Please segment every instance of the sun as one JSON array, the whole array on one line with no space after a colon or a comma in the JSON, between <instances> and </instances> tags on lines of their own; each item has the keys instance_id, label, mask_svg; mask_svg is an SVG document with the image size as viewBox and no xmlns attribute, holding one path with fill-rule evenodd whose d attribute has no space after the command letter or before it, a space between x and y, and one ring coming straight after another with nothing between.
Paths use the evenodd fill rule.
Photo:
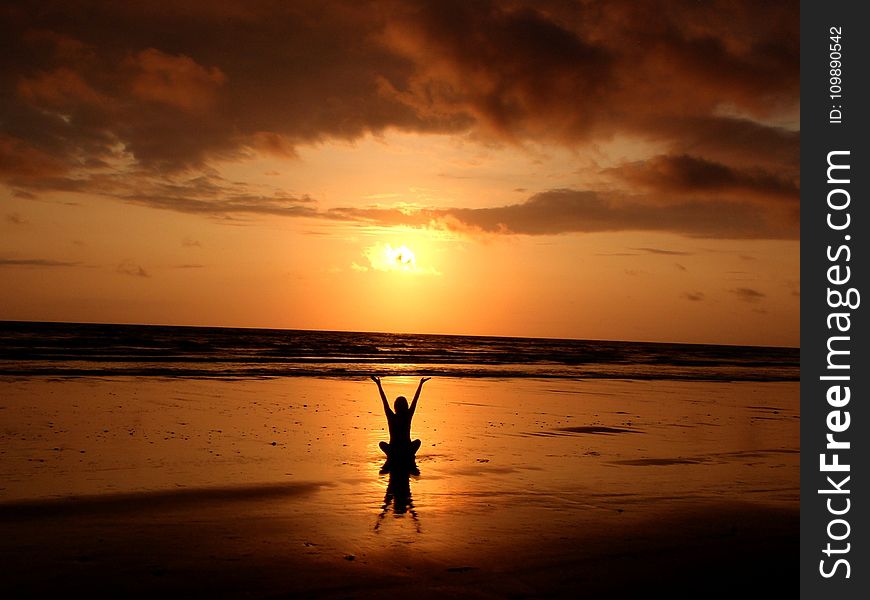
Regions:
<instances>
[{"instance_id":1,"label":"sun","mask_svg":"<svg viewBox=\"0 0 870 600\"><path fill-rule=\"evenodd\" d=\"M355 262L350 266L354 271L359 272L373 271L399 273L411 275L441 275L439 271L424 258L424 265L420 265L417 254L405 243L395 246L391 243L377 243L371 246L364 248L363 252L368 264L360 265ZM425 243L424 247L423 256L431 256L425 252Z\"/></svg>"},{"instance_id":2,"label":"sun","mask_svg":"<svg viewBox=\"0 0 870 600\"><path fill-rule=\"evenodd\" d=\"M404 244L394 249L389 243L384 246L384 254L385 264L396 270L400 270L411 271L416 270L416 258L414 252Z\"/></svg>"}]
</instances>

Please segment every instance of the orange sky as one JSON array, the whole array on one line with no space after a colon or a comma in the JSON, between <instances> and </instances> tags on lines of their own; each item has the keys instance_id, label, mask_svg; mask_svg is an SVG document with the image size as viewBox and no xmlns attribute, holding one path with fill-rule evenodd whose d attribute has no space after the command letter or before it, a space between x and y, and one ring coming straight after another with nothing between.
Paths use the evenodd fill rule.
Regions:
<instances>
[{"instance_id":1,"label":"orange sky","mask_svg":"<svg viewBox=\"0 0 870 600\"><path fill-rule=\"evenodd\" d=\"M799 179L798 12L795 3L579 2L410 3L397 1L366 4L340 2L112 3L20 3L0 11L0 80L0 319L155 323L790 345L799 345Z\"/></svg>"}]
</instances>

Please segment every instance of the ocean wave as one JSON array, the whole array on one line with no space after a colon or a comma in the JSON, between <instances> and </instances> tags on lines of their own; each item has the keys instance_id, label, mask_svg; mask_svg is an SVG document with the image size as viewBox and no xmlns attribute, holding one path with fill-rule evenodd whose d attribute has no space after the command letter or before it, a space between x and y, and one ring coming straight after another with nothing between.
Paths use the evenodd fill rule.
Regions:
<instances>
[{"instance_id":1,"label":"ocean wave","mask_svg":"<svg viewBox=\"0 0 870 600\"><path fill-rule=\"evenodd\" d=\"M375 373L385 376L422 374L451 377L645 379L731 381L799 381L799 349L632 342L310 331L116 325L4 322L0 324L0 376L125 376L257 378L264 377L360 377Z\"/></svg>"}]
</instances>

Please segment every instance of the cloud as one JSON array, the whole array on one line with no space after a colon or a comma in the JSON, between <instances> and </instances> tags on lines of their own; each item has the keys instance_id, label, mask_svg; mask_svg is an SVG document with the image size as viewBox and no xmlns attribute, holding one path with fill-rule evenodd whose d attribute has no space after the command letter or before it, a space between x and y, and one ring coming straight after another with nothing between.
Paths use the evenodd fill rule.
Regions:
<instances>
[{"instance_id":1,"label":"cloud","mask_svg":"<svg viewBox=\"0 0 870 600\"><path fill-rule=\"evenodd\" d=\"M139 168L162 173L202 167L208 160L241 158L250 147L279 149L286 154L297 144L319 142L326 138L351 139L392 126L415 131L443 131L442 124L423 121L410 108L381 94L383 82L407 80L412 66L374 39L388 15L384 8L312 1L283 6L267 1L226 3L216 10L207 3L192 1L181 11L168 4L105 4L84 8L78 3L24 3L0 14L0 29L5 49L0 79L0 110L5 114L1 131L31 152L43 152L70 170L90 161L106 161L121 149ZM88 50L75 57L60 49L77 45ZM27 34L34 30L44 31L42 35Z\"/></svg>"},{"instance_id":2,"label":"cloud","mask_svg":"<svg viewBox=\"0 0 870 600\"><path fill-rule=\"evenodd\" d=\"M33 188L87 193L125 201L134 204L160 209L216 217L231 217L235 215L247 215L266 214L295 217L318 217L318 212L313 208L314 200L307 195L297 196L272 188L230 181L213 172L189 176L185 175L144 176L128 177L122 173L106 172L83 177L67 177L47 178L33 184Z\"/></svg>"},{"instance_id":3,"label":"cloud","mask_svg":"<svg viewBox=\"0 0 870 600\"><path fill-rule=\"evenodd\" d=\"M461 135L495 144L549 143L576 150L616 138L656 143L658 156L613 167L602 174L618 185L573 192L575 201L554 201L550 190L517 205L480 209L458 208L433 212L433 218L477 230L534 233L557 231L672 230L692 235L796 237L799 148L799 7L792 1L751 2L615 1L606 2L417 2L410 0L379 2L298 1L107 3L39 2L20 2L0 14L0 159L0 178L19 195L61 190L95 193L142 205L210 216L257 214L320 217L304 192L254 189L214 178L208 167L217 161L240 161L259 151L291 159L301 145L357 138L390 130ZM383 211L382 220L401 220ZM554 215L557 204L568 212Z\"/></svg>"},{"instance_id":4,"label":"cloud","mask_svg":"<svg viewBox=\"0 0 870 600\"><path fill-rule=\"evenodd\" d=\"M95 90L77 73L68 67L60 67L51 71L38 73L31 77L22 78L19 82L17 88L19 96L30 103L62 108L81 103L99 105L104 103L108 100Z\"/></svg>"},{"instance_id":5,"label":"cloud","mask_svg":"<svg viewBox=\"0 0 870 600\"><path fill-rule=\"evenodd\" d=\"M347 139L393 127L409 130L446 132L476 129L507 140L548 139L566 142L607 138L621 130L671 141L675 149L686 148L688 131L719 127L731 130L736 121L758 129L776 129L760 124L772 112L799 102L799 12L792 2L687 3L610 1L604 7L597 3L517 2L362 2L352 7L346 3L311 1L282 6L264 0L214 5L193 1L180 10L170 4L108 3L83 10L74 3L26 3L3 14L3 33L27 58L7 59L8 77L25 88L8 101L41 128L40 134L90 138L102 130L112 133L104 141L122 141L142 163L194 165L209 155L237 152L261 132L283 137L289 145L336 137ZM30 108L61 100L70 104L69 125L39 119ZM721 106L730 106L748 119L722 115ZM707 144L727 143L733 135L718 138L702 135Z\"/></svg>"},{"instance_id":6,"label":"cloud","mask_svg":"<svg viewBox=\"0 0 870 600\"><path fill-rule=\"evenodd\" d=\"M743 287L729 290L729 291L737 296L741 300L748 303L755 303L760 302L767 295L755 289Z\"/></svg>"},{"instance_id":7,"label":"cloud","mask_svg":"<svg viewBox=\"0 0 870 600\"><path fill-rule=\"evenodd\" d=\"M182 240L181 245L182 247L193 248L195 247L198 248L202 246L199 241L191 238L186 237Z\"/></svg>"},{"instance_id":8,"label":"cloud","mask_svg":"<svg viewBox=\"0 0 870 600\"><path fill-rule=\"evenodd\" d=\"M797 7L783 2L771 3L759 11L754 3L632 2L628 0L606 3L510 3L480 2L396 3L383 35L388 47L412 61L415 67L404 87L394 95L425 116L464 115L487 132L506 139L551 139L566 142L606 138L620 131L665 141L677 152L695 146L693 132L738 129L725 136L702 135L704 156L734 155L735 136L750 130L776 129L760 123L779 108L797 106L799 90L799 23ZM772 146L795 162L798 157L787 136L778 131L764 137L762 145ZM729 116L721 110L727 104L741 117ZM738 145L747 148L745 138Z\"/></svg>"},{"instance_id":9,"label":"cloud","mask_svg":"<svg viewBox=\"0 0 870 600\"><path fill-rule=\"evenodd\" d=\"M668 203L646 195L586 190L556 189L534 194L521 203L484 208L437 208L398 206L343 207L321 210L311 196L290 194L264 186L228 181L212 171L206 174L129 178L117 173L102 173L84 177L57 177L44 179L32 186L95 194L154 208L221 218L249 215L269 215L337 220L380 225L443 229L469 233L542 235L622 231L655 231L675 233L692 237L754 239L796 239L799 234L799 218L793 214L782 214L751 202L713 199L709 200L685 199ZM635 248L634 250L655 254L684 255L689 253L653 248ZM193 247L197 241L183 242L184 246Z\"/></svg>"},{"instance_id":10,"label":"cloud","mask_svg":"<svg viewBox=\"0 0 870 600\"><path fill-rule=\"evenodd\" d=\"M561 189L535 194L522 203L488 208L463 208L423 209L409 212L390 208L336 208L325 213L331 218L362 221L386 226L395 225L440 227L454 230L503 234L548 235L563 233L629 231L658 231L675 233L693 237L791 239L798 237L798 223L773 219L753 204L716 201L690 201L664 205L648 202L624 195ZM657 249L643 248L649 253Z\"/></svg>"},{"instance_id":11,"label":"cloud","mask_svg":"<svg viewBox=\"0 0 870 600\"><path fill-rule=\"evenodd\" d=\"M690 301L697 302L704 301L705 297L704 293L695 291L697 292L683 292L682 297Z\"/></svg>"},{"instance_id":12,"label":"cloud","mask_svg":"<svg viewBox=\"0 0 870 600\"><path fill-rule=\"evenodd\" d=\"M614 54L608 48L528 7L509 8L489 3L444 2L425 4L410 3L400 6L385 28L384 40L389 48L412 61L416 67L402 91L393 87L394 97L412 107L416 113L431 118L450 114L478 124L487 132L510 139L530 137L579 137L588 135L596 122L591 116L597 102L606 99L607 91L614 82L618 65ZM576 104L574 109L565 111L568 97ZM557 131L553 116L563 123Z\"/></svg>"},{"instance_id":13,"label":"cloud","mask_svg":"<svg viewBox=\"0 0 870 600\"><path fill-rule=\"evenodd\" d=\"M117 273L136 277L149 278L150 274L140 265L133 262L132 260L126 259L119 264L116 269Z\"/></svg>"},{"instance_id":14,"label":"cloud","mask_svg":"<svg viewBox=\"0 0 870 600\"><path fill-rule=\"evenodd\" d=\"M797 203L799 199L799 188L795 179L789 179L766 171L760 168L743 168L731 167L715 162L683 154L675 156L660 155L647 160L628 164L606 171L636 186L673 195L695 195L701 192L765 200L779 200Z\"/></svg>"},{"instance_id":15,"label":"cloud","mask_svg":"<svg viewBox=\"0 0 870 600\"><path fill-rule=\"evenodd\" d=\"M5 220L9 223L13 225L23 225L28 222L17 212L12 213L8 213Z\"/></svg>"},{"instance_id":16,"label":"cloud","mask_svg":"<svg viewBox=\"0 0 870 600\"><path fill-rule=\"evenodd\" d=\"M63 159L33 147L24 141L4 134L0 130L0 179L17 186L29 186L47 177L54 177L66 173L69 167L64 163ZM25 197L29 193L24 190L17 190L16 196Z\"/></svg>"},{"instance_id":17,"label":"cloud","mask_svg":"<svg viewBox=\"0 0 870 600\"><path fill-rule=\"evenodd\" d=\"M79 262L63 261L48 259L4 259L0 258L0 267L8 266L9 267L76 267L82 264Z\"/></svg>"},{"instance_id":18,"label":"cloud","mask_svg":"<svg viewBox=\"0 0 870 600\"><path fill-rule=\"evenodd\" d=\"M137 72L131 84L131 91L134 97L155 102L162 103L188 111L200 111L209 109L214 105L219 87L226 83L227 77L218 67L203 67L187 56L183 55L174 56L149 47L136 55L128 61Z\"/></svg>"}]
</instances>

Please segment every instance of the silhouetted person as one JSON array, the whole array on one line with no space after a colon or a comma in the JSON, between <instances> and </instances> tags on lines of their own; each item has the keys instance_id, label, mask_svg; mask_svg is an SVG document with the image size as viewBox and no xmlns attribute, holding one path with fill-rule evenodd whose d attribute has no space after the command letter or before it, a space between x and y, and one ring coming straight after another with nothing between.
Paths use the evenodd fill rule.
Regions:
<instances>
[{"instance_id":1,"label":"silhouetted person","mask_svg":"<svg viewBox=\"0 0 870 600\"><path fill-rule=\"evenodd\" d=\"M412 467L414 463L414 457L421 444L419 439L411 441L410 436L411 423L422 388L423 384L431 378L427 377L421 379L410 407L408 405L406 398L402 396L397 397L394 403L394 411L390 407L378 376L370 376L377 385L387 419L390 435L389 443L381 441L379 446L387 456L387 463L392 466L400 465L407 467Z\"/></svg>"}]
</instances>

